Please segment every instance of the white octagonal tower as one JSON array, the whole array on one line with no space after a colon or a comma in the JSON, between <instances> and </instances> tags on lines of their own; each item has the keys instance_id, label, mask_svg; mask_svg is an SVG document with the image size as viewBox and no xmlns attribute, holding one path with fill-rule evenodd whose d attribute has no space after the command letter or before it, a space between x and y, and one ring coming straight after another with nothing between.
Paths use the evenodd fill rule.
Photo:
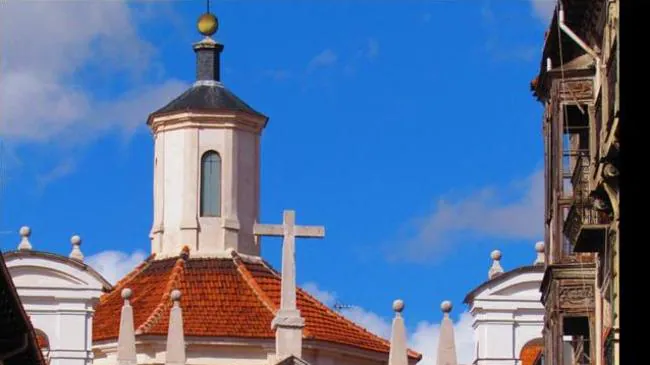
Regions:
<instances>
[{"instance_id":1,"label":"white octagonal tower","mask_svg":"<svg viewBox=\"0 0 650 365\"><path fill-rule=\"evenodd\" d=\"M158 259L178 255L184 246L188 246L193 256L219 256L232 248L241 254L259 256L260 249L253 234L253 226L259 215L260 152L260 136L269 118L257 112L223 86L220 79L220 56L223 46L208 36L216 31L216 25L214 31L193 46L197 59L196 82L188 90L165 106L149 116L148 123L155 139L154 158L154 215L151 233L152 251Z\"/></svg>"}]
</instances>

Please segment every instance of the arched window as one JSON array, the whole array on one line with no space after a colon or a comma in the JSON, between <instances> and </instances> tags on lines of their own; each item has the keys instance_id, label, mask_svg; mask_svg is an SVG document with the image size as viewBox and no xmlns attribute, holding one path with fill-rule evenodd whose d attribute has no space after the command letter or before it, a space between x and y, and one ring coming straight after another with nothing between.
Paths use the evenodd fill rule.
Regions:
<instances>
[{"instance_id":1,"label":"arched window","mask_svg":"<svg viewBox=\"0 0 650 365\"><path fill-rule=\"evenodd\" d=\"M539 363L540 358L543 353L544 345L544 340L541 338L537 338L527 342L522 348L520 352L520 363L523 365L534 365Z\"/></svg>"},{"instance_id":2,"label":"arched window","mask_svg":"<svg viewBox=\"0 0 650 365\"><path fill-rule=\"evenodd\" d=\"M218 153L214 151L208 151L201 157L201 174L200 197L200 215L216 217L221 216L221 159Z\"/></svg>"},{"instance_id":3,"label":"arched window","mask_svg":"<svg viewBox=\"0 0 650 365\"><path fill-rule=\"evenodd\" d=\"M39 347L41 349L49 349L49 340L47 335L42 330L38 329L35 328L34 331L36 335L36 339Z\"/></svg>"},{"instance_id":4,"label":"arched window","mask_svg":"<svg viewBox=\"0 0 650 365\"><path fill-rule=\"evenodd\" d=\"M38 346L46 360L46 363L50 364L49 363L50 346L49 339L45 332L39 329L34 328L34 331L37 343Z\"/></svg>"}]
</instances>

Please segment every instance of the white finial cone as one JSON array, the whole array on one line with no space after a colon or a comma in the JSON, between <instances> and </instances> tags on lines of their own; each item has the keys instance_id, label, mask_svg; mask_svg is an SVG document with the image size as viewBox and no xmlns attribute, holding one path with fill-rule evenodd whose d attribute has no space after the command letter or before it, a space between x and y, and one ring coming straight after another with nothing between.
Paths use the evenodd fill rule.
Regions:
<instances>
[{"instance_id":1,"label":"white finial cone","mask_svg":"<svg viewBox=\"0 0 650 365\"><path fill-rule=\"evenodd\" d=\"M84 256L80 249L81 242L81 238L77 235L73 235L75 236L72 236L70 241L71 241L73 247L71 252L69 256L72 260L73 259L80 261L83 261L84 257Z\"/></svg>"},{"instance_id":2,"label":"white finial cone","mask_svg":"<svg viewBox=\"0 0 650 365\"><path fill-rule=\"evenodd\" d=\"M396 313L392 323L391 341L390 344L389 360L388 365L408 365L407 341L406 336L406 331L403 317L399 314L404 310L404 302L398 299L393 302L393 309Z\"/></svg>"},{"instance_id":3,"label":"white finial cone","mask_svg":"<svg viewBox=\"0 0 650 365\"><path fill-rule=\"evenodd\" d=\"M502 257L501 251L497 250L495 250L491 252L491 257L493 261L492 265L488 273L489 280L503 273L504 271L501 265L500 266L500 261Z\"/></svg>"},{"instance_id":4,"label":"white finial cone","mask_svg":"<svg viewBox=\"0 0 650 365\"><path fill-rule=\"evenodd\" d=\"M166 365L186 365L186 360L185 345L183 325L182 310L179 304L181 293L179 290L175 289L170 294L171 299L174 303L170 311L169 323L166 348Z\"/></svg>"},{"instance_id":5,"label":"white finial cone","mask_svg":"<svg viewBox=\"0 0 650 365\"><path fill-rule=\"evenodd\" d=\"M449 317L449 313L452 309L452 305L450 301L443 301L440 308L443 310L444 314L440 327L437 357L436 365L457 365L457 358L454 335L454 328L453 323Z\"/></svg>"},{"instance_id":6,"label":"white finial cone","mask_svg":"<svg viewBox=\"0 0 650 365\"><path fill-rule=\"evenodd\" d=\"M121 313L119 333L117 348L117 365L136 365L137 363L133 314L133 310L128 300L132 293L130 288L124 288L121 293L124 302Z\"/></svg>"},{"instance_id":7,"label":"white finial cone","mask_svg":"<svg viewBox=\"0 0 650 365\"><path fill-rule=\"evenodd\" d=\"M20 228L19 233L21 237L21 240L18 246L18 250L31 250L32 248L31 242L29 240L29 236L31 235L31 231L30 227L26 226L24 226Z\"/></svg>"}]
</instances>

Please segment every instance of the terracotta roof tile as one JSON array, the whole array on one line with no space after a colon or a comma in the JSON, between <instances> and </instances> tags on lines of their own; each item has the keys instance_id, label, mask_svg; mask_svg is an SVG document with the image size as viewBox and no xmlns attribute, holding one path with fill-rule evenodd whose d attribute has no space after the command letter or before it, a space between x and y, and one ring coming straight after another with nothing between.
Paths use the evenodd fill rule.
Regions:
<instances>
[{"instance_id":1,"label":"terracotta roof tile","mask_svg":"<svg viewBox=\"0 0 650 365\"><path fill-rule=\"evenodd\" d=\"M182 294L181 305L183 309L184 332L188 336L198 336L273 339L275 334L271 327L271 322L280 305L280 275L267 264L243 262L235 253L232 259L220 258L189 258L185 252L180 257L158 260L151 256L116 285L113 291L104 295L95 309L93 341L112 340L118 338L120 313L123 302L120 293L123 288L129 287L133 293L130 301L134 311L134 323L138 334L166 335L171 304L169 293L174 289L179 289ZM319 340L384 353L389 353L389 342L371 333L332 310L301 289L297 290L297 304L305 321L304 338L308 340ZM420 354L410 351L409 357L420 358Z\"/></svg>"}]
</instances>

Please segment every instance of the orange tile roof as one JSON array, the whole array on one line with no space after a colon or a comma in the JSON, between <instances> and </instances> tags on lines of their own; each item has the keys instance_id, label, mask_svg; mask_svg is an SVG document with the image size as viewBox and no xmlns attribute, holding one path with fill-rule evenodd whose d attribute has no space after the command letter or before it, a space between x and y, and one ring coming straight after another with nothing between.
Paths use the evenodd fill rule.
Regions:
<instances>
[{"instance_id":1,"label":"orange tile roof","mask_svg":"<svg viewBox=\"0 0 650 365\"><path fill-rule=\"evenodd\" d=\"M93 341L117 340L122 305L121 290L128 287L133 292L130 302L133 308L136 335L166 335L171 303L169 296L172 289L179 289L182 294L181 305L183 309L184 332L186 336L198 336L271 339L275 337L271 322L280 306L280 275L264 262L256 263L244 262L235 252L232 258L190 258L186 249L179 257L155 260L153 255L116 284L111 292L103 295L95 309L93 328ZM324 341L384 353L389 353L389 342L367 331L321 303L302 289L297 290L297 305L305 321L303 336L305 340ZM409 350L409 357L419 359L422 355Z\"/></svg>"},{"instance_id":2,"label":"orange tile roof","mask_svg":"<svg viewBox=\"0 0 650 365\"><path fill-rule=\"evenodd\" d=\"M522 350L520 356L520 360L522 365L534 365L539 356L543 351L543 345L535 343L536 344L530 344L525 346Z\"/></svg>"}]
</instances>

